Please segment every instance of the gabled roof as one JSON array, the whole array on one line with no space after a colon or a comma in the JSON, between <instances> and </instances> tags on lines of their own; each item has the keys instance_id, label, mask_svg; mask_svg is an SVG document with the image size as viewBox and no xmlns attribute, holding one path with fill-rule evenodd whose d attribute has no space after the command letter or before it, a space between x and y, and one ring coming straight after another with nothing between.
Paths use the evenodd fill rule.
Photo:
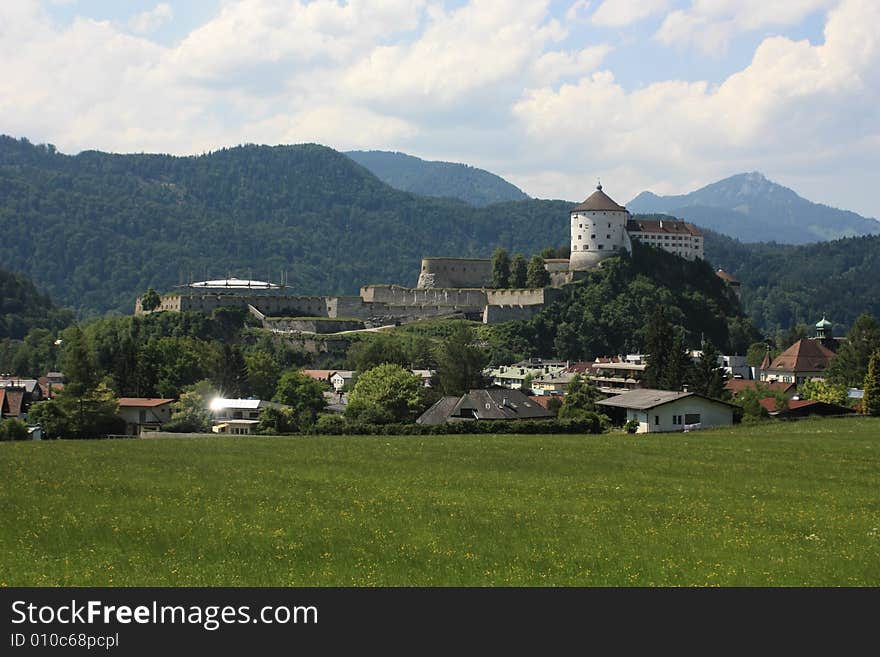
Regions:
<instances>
[{"instance_id":1,"label":"gabled roof","mask_svg":"<svg viewBox=\"0 0 880 657\"><path fill-rule=\"evenodd\" d=\"M838 415L856 413L855 409L840 405L816 400L807 400L803 399L793 400L787 400L786 405L782 410L777 411L776 406L776 400L773 398L764 398L759 402L770 414L789 415L797 415L820 414L827 415L836 414Z\"/></svg>"},{"instance_id":2,"label":"gabled roof","mask_svg":"<svg viewBox=\"0 0 880 657\"><path fill-rule=\"evenodd\" d=\"M776 371L799 372L813 372L825 370L836 354L824 346L820 341L802 338L779 355L771 364L767 371L772 372Z\"/></svg>"},{"instance_id":3,"label":"gabled roof","mask_svg":"<svg viewBox=\"0 0 880 657\"><path fill-rule=\"evenodd\" d=\"M596 191L580 204L574 207L570 212L589 211L607 211L626 212L626 208L618 204L614 201L602 191L601 185L599 185Z\"/></svg>"},{"instance_id":4,"label":"gabled roof","mask_svg":"<svg viewBox=\"0 0 880 657\"><path fill-rule=\"evenodd\" d=\"M600 405L637 410L646 410L690 397L696 397L712 402L729 406L734 406L727 402L692 392L669 391L645 388L631 391L597 402Z\"/></svg>"},{"instance_id":5,"label":"gabled roof","mask_svg":"<svg viewBox=\"0 0 880 657\"><path fill-rule=\"evenodd\" d=\"M127 407L152 408L160 406L174 402L174 399L154 398L130 398L124 397L118 399L118 405L120 408Z\"/></svg>"},{"instance_id":6,"label":"gabled roof","mask_svg":"<svg viewBox=\"0 0 880 657\"><path fill-rule=\"evenodd\" d=\"M453 396L446 396L437 401L416 420L416 424L433 425L444 424L449 418L453 410L461 398Z\"/></svg>"},{"instance_id":7,"label":"gabled roof","mask_svg":"<svg viewBox=\"0 0 880 657\"><path fill-rule=\"evenodd\" d=\"M447 421L468 419L488 420L541 419L550 418L554 415L520 391L502 388L472 390L460 397L443 397L418 418L417 424L441 424Z\"/></svg>"},{"instance_id":8,"label":"gabled roof","mask_svg":"<svg viewBox=\"0 0 880 657\"><path fill-rule=\"evenodd\" d=\"M774 382L762 382L753 380L733 379L726 382L724 387L735 395L745 390L757 388L758 385L764 386L772 390L776 390L785 394L790 392L796 389L796 383Z\"/></svg>"},{"instance_id":9,"label":"gabled roof","mask_svg":"<svg viewBox=\"0 0 880 657\"><path fill-rule=\"evenodd\" d=\"M25 390L21 388L0 388L0 413L9 417L18 417L22 414Z\"/></svg>"}]
</instances>

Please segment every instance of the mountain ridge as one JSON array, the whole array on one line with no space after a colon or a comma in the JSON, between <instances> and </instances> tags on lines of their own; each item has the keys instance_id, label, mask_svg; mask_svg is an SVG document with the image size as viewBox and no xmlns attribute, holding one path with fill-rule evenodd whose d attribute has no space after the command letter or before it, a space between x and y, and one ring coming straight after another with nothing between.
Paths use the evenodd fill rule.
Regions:
<instances>
[{"instance_id":1,"label":"mountain ridge","mask_svg":"<svg viewBox=\"0 0 880 657\"><path fill-rule=\"evenodd\" d=\"M679 217L744 241L753 242L775 241L781 243L802 244L863 235L880 234L880 222L873 218L862 217L856 213L809 201L790 189L770 180L758 171L734 175L707 185L687 194L662 196L644 190L626 205L632 213L664 213Z\"/></svg>"}]
</instances>

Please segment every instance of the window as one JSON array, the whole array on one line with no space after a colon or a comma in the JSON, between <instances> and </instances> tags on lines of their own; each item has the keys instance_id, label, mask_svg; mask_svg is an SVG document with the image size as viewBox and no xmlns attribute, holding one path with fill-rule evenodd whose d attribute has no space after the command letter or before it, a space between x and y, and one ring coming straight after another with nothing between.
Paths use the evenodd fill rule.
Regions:
<instances>
[{"instance_id":1,"label":"window","mask_svg":"<svg viewBox=\"0 0 880 657\"><path fill-rule=\"evenodd\" d=\"M578 240L581 240L582 239L582 235L579 234L578 236Z\"/></svg>"},{"instance_id":2,"label":"window","mask_svg":"<svg viewBox=\"0 0 880 657\"><path fill-rule=\"evenodd\" d=\"M140 410L139 413L139 422L141 423L145 423L146 421L146 411L144 410Z\"/></svg>"},{"instance_id":3,"label":"window","mask_svg":"<svg viewBox=\"0 0 880 657\"><path fill-rule=\"evenodd\" d=\"M697 424L701 422L701 414L697 413L690 414L686 414L684 419L685 423L689 425L693 424Z\"/></svg>"},{"instance_id":4,"label":"window","mask_svg":"<svg viewBox=\"0 0 880 657\"><path fill-rule=\"evenodd\" d=\"M658 414L656 417L655 415L655 425L659 425L660 423L660 418Z\"/></svg>"},{"instance_id":5,"label":"window","mask_svg":"<svg viewBox=\"0 0 880 657\"><path fill-rule=\"evenodd\" d=\"M596 235L595 234L591 234L591 239L596 239Z\"/></svg>"},{"instance_id":6,"label":"window","mask_svg":"<svg viewBox=\"0 0 880 657\"><path fill-rule=\"evenodd\" d=\"M604 245L603 244L599 244L598 247L598 249L602 250L604 247Z\"/></svg>"},{"instance_id":7,"label":"window","mask_svg":"<svg viewBox=\"0 0 880 657\"><path fill-rule=\"evenodd\" d=\"M577 245L573 245L572 250L575 251L577 250Z\"/></svg>"},{"instance_id":8,"label":"window","mask_svg":"<svg viewBox=\"0 0 880 657\"><path fill-rule=\"evenodd\" d=\"M607 234L606 237L606 239L611 239L611 238L610 234Z\"/></svg>"}]
</instances>

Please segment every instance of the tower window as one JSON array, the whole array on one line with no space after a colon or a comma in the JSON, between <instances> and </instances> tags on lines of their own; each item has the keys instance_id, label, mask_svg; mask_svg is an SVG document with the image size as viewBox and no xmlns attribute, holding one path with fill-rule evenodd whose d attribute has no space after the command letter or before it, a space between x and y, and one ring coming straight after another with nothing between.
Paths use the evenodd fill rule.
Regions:
<instances>
[{"instance_id":1,"label":"tower window","mask_svg":"<svg viewBox=\"0 0 880 657\"><path fill-rule=\"evenodd\" d=\"M610 239L611 237L609 233L607 236L606 234L606 239Z\"/></svg>"},{"instance_id":2,"label":"tower window","mask_svg":"<svg viewBox=\"0 0 880 657\"><path fill-rule=\"evenodd\" d=\"M596 239L596 235L594 234L592 234L591 237L591 239Z\"/></svg>"}]
</instances>

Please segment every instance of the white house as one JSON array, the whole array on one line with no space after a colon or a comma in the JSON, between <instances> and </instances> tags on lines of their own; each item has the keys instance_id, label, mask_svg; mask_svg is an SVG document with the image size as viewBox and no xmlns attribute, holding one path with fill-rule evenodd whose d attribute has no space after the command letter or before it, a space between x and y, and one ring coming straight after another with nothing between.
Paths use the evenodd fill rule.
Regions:
<instances>
[{"instance_id":1,"label":"white house","mask_svg":"<svg viewBox=\"0 0 880 657\"><path fill-rule=\"evenodd\" d=\"M639 389L612 397L596 403L610 410L623 408L626 412L626 421L635 420L639 423L637 433L672 432L729 425L733 423L733 404L714 399L692 392L681 392L650 389Z\"/></svg>"},{"instance_id":2,"label":"white house","mask_svg":"<svg viewBox=\"0 0 880 657\"><path fill-rule=\"evenodd\" d=\"M260 416L263 410L268 407L284 408L285 405L269 401L254 399L241 399L215 398L210 405L214 420L211 432L221 434L246 435L252 433L259 421Z\"/></svg>"},{"instance_id":3,"label":"white house","mask_svg":"<svg viewBox=\"0 0 880 657\"><path fill-rule=\"evenodd\" d=\"M174 399L150 398L131 398L123 397L118 400L118 415L124 419L126 424L126 434L136 436L144 432L160 430L162 424L169 422L171 415L171 406Z\"/></svg>"}]
</instances>

